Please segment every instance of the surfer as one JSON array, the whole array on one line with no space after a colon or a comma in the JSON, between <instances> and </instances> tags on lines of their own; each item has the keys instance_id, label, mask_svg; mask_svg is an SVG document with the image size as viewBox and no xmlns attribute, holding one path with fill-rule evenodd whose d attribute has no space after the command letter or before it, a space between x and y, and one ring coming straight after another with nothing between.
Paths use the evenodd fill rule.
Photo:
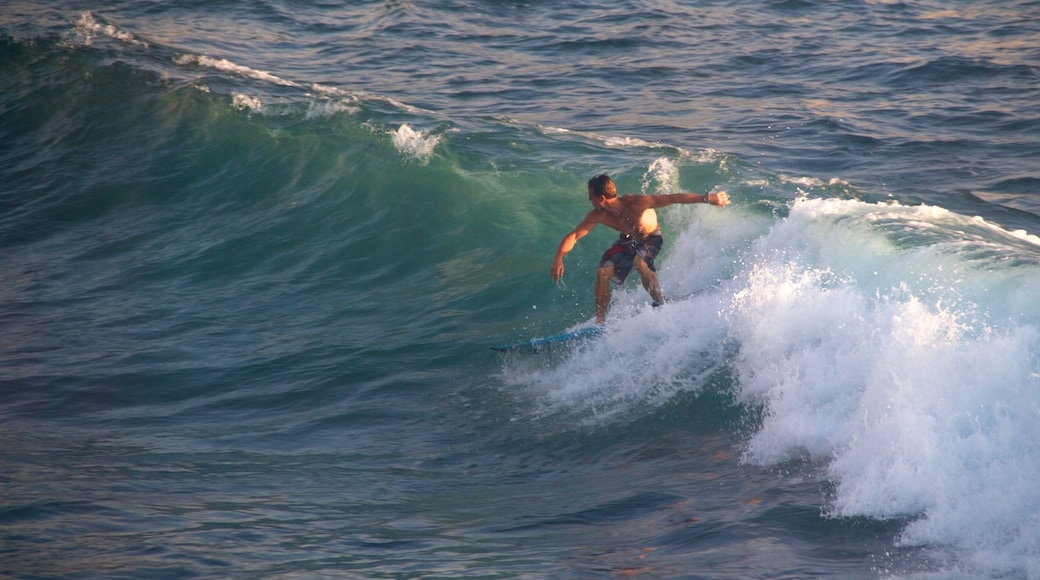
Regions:
<instances>
[{"instance_id":1,"label":"surfer","mask_svg":"<svg viewBox=\"0 0 1040 580\"><path fill-rule=\"evenodd\" d=\"M620 231L620 237L602 256L597 272L595 291L596 324L604 325L611 295L610 281L621 285L633 268L640 274L643 286L653 299L653 306L658 307L665 302L656 274L654 260L662 248L663 242L655 208L676 204L708 203L721 207L729 203L728 195L724 192L701 194L680 193L655 195L617 195L615 184L608 175L602 174L588 180L588 197L594 208L560 243L551 268L551 277L557 282L562 278L564 271L563 257L572 250L578 239L584 237L599 223Z\"/></svg>"}]
</instances>

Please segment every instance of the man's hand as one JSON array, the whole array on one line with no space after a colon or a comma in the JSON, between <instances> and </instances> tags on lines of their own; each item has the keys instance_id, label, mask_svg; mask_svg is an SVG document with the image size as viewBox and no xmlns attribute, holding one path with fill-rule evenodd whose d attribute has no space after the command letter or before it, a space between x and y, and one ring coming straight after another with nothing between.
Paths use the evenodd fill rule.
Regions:
<instances>
[{"instance_id":1,"label":"man's hand","mask_svg":"<svg viewBox=\"0 0 1040 580\"><path fill-rule=\"evenodd\" d=\"M555 282L559 282L563 276L564 268L563 262L562 258L554 259L551 269L551 274L552 278Z\"/></svg>"},{"instance_id":2,"label":"man's hand","mask_svg":"<svg viewBox=\"0 0 1040 580\"><path fill-rule=\"evenodd\" d=\"M708 203L721 207L728 205L729 201L728 193L724 192L710 193L707 195Z\"/></svg>"}]
</instances>

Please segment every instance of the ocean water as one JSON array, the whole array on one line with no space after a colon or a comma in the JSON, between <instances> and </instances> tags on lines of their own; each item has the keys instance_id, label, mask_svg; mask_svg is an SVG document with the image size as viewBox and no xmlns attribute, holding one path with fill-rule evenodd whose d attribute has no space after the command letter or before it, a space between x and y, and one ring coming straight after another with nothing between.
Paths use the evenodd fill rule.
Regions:
<instances>
[{"instance_id":1,"label":"ocean water","mask_svg":"<svg viewBox=\"0 0 1040 580\"><path fill-rule=\"evenodd\" d=\"M776 0L764 2L409 1L11 1L0 12L0 576L19 578L1040 578L1040 89L1040 3L1033 1ZM634 279L617 290L604 337L549 351L501 355L487 346L549 334L589 322L595 266L614 236L602 227L577 244L560 285L548 276L556 245L589 209L584 182L606 171L627 194L728 191L730 207L674 206L659 210L666 241L658 269L669 303L657 311Z\"/></svg>"}]
</instances>

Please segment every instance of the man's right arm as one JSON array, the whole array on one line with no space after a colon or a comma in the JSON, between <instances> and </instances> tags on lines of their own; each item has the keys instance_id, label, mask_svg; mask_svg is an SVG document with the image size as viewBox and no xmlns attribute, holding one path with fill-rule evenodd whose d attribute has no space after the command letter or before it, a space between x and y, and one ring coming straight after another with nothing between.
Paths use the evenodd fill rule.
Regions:
<instances>
[{"instance_id":1,"label":"man's right arm","mask_svg":"<svg viewBox=\"0 0 1040 580\"><path fill-rule=\"evenodd\" d=\"M564 270L563 260L565 255L573 249L578 239L587 235L597 223L594 212L590 212L583 221L564 237L559 246L553 261L551 269L551 275L554 281L558 281L562 278Z\"/></svg>"}]
</instances>

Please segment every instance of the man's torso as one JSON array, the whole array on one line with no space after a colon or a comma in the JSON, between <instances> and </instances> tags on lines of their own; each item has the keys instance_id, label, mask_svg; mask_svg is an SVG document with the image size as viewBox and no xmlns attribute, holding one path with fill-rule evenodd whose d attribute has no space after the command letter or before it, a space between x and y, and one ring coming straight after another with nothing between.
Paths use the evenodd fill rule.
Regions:
<instances>
[{"instance_id":1,"label":"man's torso","mask_svg":"<svg viewBox=\"0 0 1040 580\"><path fill-rule=\"evenodd\" d=\"M643 209L638 205L638 201L632 198L637 196L626 196L618 197L618 207L620 211L614 212L606 210L597 210L600 214L600 223L638 239L642 239L659 231L658 221L656 211L652 208Z\"/></svg>"}]
</instances>

